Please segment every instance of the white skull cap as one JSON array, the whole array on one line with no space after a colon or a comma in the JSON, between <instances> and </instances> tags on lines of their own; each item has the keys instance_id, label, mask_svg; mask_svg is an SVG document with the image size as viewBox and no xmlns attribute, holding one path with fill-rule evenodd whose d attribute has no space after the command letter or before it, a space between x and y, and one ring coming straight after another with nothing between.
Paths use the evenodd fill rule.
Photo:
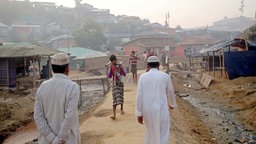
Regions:
<instances>
[{"instance_id":1,"label":"white skull cap","mask_svg":"<svg viewBox=\"0 0 256 144\"><path fill-rule=\"evenodd\" d=\"M147 61L148 63L155 62L159 62L159 60L157 56L150 56Z\"/></svg>"},{"instance_id":2,"label":"white skull cap","mask_svg":"<svg viewBox=\"0 0 256 144\"><path fill-rule=\"evenodd\" d=\"M56 53L58 54L54 54L52 57L52 62L51 63L55 65L64 65L69 63L69 56L65 53Z\"/></svg>"}]
</instances>

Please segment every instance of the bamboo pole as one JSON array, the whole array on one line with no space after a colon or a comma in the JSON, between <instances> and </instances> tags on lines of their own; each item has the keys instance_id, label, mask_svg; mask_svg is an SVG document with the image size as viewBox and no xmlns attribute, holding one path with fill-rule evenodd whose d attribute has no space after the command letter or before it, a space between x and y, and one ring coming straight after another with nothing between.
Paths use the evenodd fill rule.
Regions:
<instances>
[{"instance_id":1,"label":"bamboo pole","mask_svg":"<svg viewBox=\"0 0 256 144\"><path fill-rule=\"evenodd\" d=\"M208 60L210 60L209 56L209 52L207 52L207 69L209 73L210 71L210 61Z\"/></svg>"},{"instance_id":2,"label":"bamboo pole","mask_svg":"<svg viewBox=\"0 0 256 144\"><path fill-rule=\"evenodd\" d=\"M219 52L219 63L221 78L222 76L222 68L221 55L221 49Z\"/></svg>"},{"instance_id":3,"label":"bamboo pole","mask_svg":"<svg viewBox=\"0 0 256 144\"><path fill-rule=\"evenodd\" d=\"M23 61L24 59L24 77L26 77L26 57L24 57Z\"/></svg>"},{"instance_id":4,"label":"bamboo pole","mask_svg":"<svg viewBox=\"0 0 256 144\"><path fill-rule=\"evenodd\" d=\"M35 57L33 57L32 61L33 69L32 67L33 71L33 78L32 76L33 82L33 88L37 87L36 86L35 75L36 75L35 72Z\"/></svg>"},{"instance_id":5,"label":"bamboo pole","mask_svg":"<svg viewBox=\"0 0 256 144\"><path fill-rule=\"evenodd\" d=\"M38 56L38 71L40 79L41 77L41 67L40 63L41 61L41 57Z\"/></svg>"},{"instance_id":6,"label":"bamboo pole","mask_svg":"<svg viewBox=\"0 0 256 144\"><path fill-rule=\"evenodd\" d=\"M6 70L7 77L6 75L7 83L8 88L9 86L9 60L8 58L6 63L7 65L7 72Z\"/></svg>"},{"instance_id":7,"label":"bamboo pole","mask_svg":"<svg viewBox=\"0 0 256 144\"><path fill-rule=\"evenodd\" d=\"M213 50L213 74L215 77L215 52Z\"/></svg>"},{"instance_id":8,"label":"bamboo pole","mask_svg":"<svg viewBox=\"0 0 256 144\"><path fill-rule=\"evenodd\" d=\"M224 74L222 74L224 78L225 71L225 67L224 63L225 65L224 60L224 49L222 49L222 61L223 71L221 72Z\"/></svg>"},{"instance_id":9,"label":"bamboo pole","mask_svg":"<svg viewBox=\"0 0 256 144\"><path fill-rule=\"evenodd\" d=\"M191 72L191 62L192 64L191 60L191 56L189 56L189 69Z\"/></svg>"},{"instance_id":10,"label":"bamboo pole","mask_svg":"<svg viewBox=\"0 0 256 144\"><path fill-rule=\"evenodd\" d=\"M246 39L244 39L246 48L246 51L248 51L248 44Z\"/></svg>"},{"instance_id":11,"label":"bamboo pole","mask_svg":"<svg viewBox=\"0 0 256 144\"><path fill-rule=\"evenodd\" d=\"M52 76L51 67L51 60L49 55L48 57L47 63L46 66L47 64L48 74L48 79Z\"/></svg>"}]
</instances>

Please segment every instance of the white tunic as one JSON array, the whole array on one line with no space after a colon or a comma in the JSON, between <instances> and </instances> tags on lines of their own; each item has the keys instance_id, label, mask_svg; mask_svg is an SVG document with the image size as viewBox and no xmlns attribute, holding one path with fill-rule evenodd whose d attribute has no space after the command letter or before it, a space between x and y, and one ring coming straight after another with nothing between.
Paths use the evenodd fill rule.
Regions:
<instances>
[{"instance_id":1,"label":"white tunic","mask_svg":"<svg viewBox=\"0 0 256 144\"><path fill-rule=\"evenodd\" d=\"M44 82L41 85L38 89L36 95L34 110L34 119L36 123L38 129L40 133L38 140L38 144L43 144L60 143L64 141L68 144L81 144L80 140L79 121L77 111L78 103L80 92L78 84L69 79L66 75L62 74L55 74L51 79Z\"/></svg>"},{"instance_id":2,"label":"white tunic","mask_svg":"<svg viewBox=\"0 0 256 144\"><path fill-rule=\"evenodd\" d=\"M169 144L169 131L170 125L169 110L169 106L176 107L176 100L171 79L169 75L154 68L153 68L148 72L142 74L139 79L138 86L136 102L136 116L143 116L144 122L148 132L145 133L144 144ZM168 103L169 100L169 105Z\"/></svg>"}]
</instances>

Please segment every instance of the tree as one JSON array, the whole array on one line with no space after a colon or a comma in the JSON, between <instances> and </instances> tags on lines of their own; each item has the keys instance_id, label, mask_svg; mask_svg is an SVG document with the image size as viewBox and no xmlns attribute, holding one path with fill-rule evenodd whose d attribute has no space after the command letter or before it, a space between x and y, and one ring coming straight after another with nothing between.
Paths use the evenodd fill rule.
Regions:
<instances>
[{"instance_id":1,"label":"tree","mask_svg":"<svg viewBox=\"0 0 256 144\"><path fill-rule=\"evenodd\" d=\"M77 46L82 47L90 48L96 50L102 50L102 46L106 43L106 39L103 34L103 30L102 30L101 26L94 22L95 21L88 20L83 26L81 29L79 29L73 33L74 38L76 42Z\"/></svg>"}]
</instances>

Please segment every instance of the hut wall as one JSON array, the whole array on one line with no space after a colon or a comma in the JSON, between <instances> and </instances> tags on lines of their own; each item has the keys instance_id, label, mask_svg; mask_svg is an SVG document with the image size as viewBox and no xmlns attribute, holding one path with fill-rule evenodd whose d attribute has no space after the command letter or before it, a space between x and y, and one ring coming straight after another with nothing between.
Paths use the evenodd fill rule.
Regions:
<instances>
[{"instance_id":1,"label":"hut wall","mask_svg":"<svg viewBox=\"0 0 256 144\"><path fill-rule=\"evenodd\" d=\"M0 86L15 87L16 85L16 72L15 63L14 59L10 59L4 58L5 59L0 59Z\"/></svg>"},{"instance_id":2,"label":"hut wall","mask_svg":"<svg viewBox=\"0 0 256 144\"><path fill-rule=\"evenodd\" d=\"M224 53L225 63L225 68L228 74L230 80L240 77L256 76L256 51L240 51L238 52L226 52Z\"/></svg>"},{"instance_id":3,"label":"hut wall","mask_svg":"<svg viewBox=\"0 0 256 144\"><path fill-rule=\"evenodd\" d=\"M214 56L214 60L212 55L211 57L210 55L209 60L209 64L211 72L213 69L213 67L217 68L215 67L220 67L223 60L222 59L223 59L221 56L221 61L220 62L219 56ZM213 64L213 59L214 61L214 67Z\"/></svg>"}]
</instances>

